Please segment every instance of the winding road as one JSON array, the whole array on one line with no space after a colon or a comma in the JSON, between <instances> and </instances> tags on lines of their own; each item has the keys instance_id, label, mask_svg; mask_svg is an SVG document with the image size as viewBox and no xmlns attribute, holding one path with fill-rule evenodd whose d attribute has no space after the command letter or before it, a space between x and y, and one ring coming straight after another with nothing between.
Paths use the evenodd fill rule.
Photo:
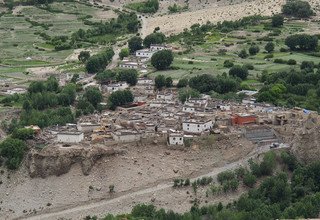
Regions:
<instances>
[{"instance_id":1,"label":"winding road","mask_svg":"<svg viewBox=\"0 0 320 220\"><path fill-rule=\"evenodd\" d=\"M40 220L47 219L49 220L54 219L65 218L70 219L79 219L83 217L84 213L94 213L94 210L107 210L107 208L112 206L119 208L119 205L123 206L122 208L122 212L127 212L128 208L125 204L133 198L136 200L143 201L146 197L145 203L149 202L150 200L149 194L159 194L163 191L168 189L172 187L172 181L169 182L167 181L154 186L139 190L115 197L111 199L105 199L98 201L89 201L85 204L81 204L77 206L69 208L67 207L63 207L55 209L45 211L29 217L24 216L17 219ZM192 178L191 181L201 178L205 176L210 176L216 179L217 175L221 172L228 170L232 170L240 166L247 165L249 159L258 156L263 153L268 152L270 149L269 144L255 149L247 155L247 157L232 163L226 164L222 167L214 168L211 172ZM97 213L95 214L103 214L101 213Z\"/></svg>"}]
</instances>

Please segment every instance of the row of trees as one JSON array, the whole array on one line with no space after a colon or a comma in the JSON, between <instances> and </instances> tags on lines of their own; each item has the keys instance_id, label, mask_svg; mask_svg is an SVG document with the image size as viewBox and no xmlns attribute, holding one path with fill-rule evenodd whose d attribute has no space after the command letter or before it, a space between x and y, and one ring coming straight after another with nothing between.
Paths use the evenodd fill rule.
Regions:
<instances>
[{"instance_id":1,"label":"row of trees","mask_svg":"<svg viewBox=\"0 0 320 220\"><path fill-rule=\"evenodd\" d=\"M113 56L114 56L114 52L112 48L107 48L106 50L98 54L94 55L89 58L88 59L86 63L86 69L88 73L96 73L102 71L104 71L109 62L111 61Z\"/></svg>"},{"instance_id":2,"label":"row of trees","mask_svg":"<svg viewBox=\"0 0 320 220\"><path fill-rule=\"evenodd\" d=\"M285 43L290 49L294 51L298 50L307 51L314 51L317 49L318 45L318 38L319 37L310 35L304 34L295 34L297 35L292 35L287 37L285 41Z\"/></svg>"}]
</instances>

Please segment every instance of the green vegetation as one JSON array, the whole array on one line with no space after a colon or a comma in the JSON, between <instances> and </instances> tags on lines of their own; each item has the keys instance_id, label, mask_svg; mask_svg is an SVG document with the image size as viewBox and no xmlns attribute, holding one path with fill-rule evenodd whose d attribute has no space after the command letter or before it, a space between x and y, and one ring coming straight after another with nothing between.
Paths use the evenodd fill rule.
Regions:
<instances>
[{"instance_id":1,"label":"green vegetation","mask_svg":"<svg viewBox=\"0 0 320 220\"><path fill-rule=\"evenodd\" d=\"M151 44L161 44L165 42L166 38L164 34L163 33L159 33L157 32L146 36L143 41L143 43L144 47L149 48Z\"/></svg>"},{"instance_id":2,"label":"green vegetation","mask_svg":"<svg viewBox=\"0 0 320 220\"><path fill-rule=\"evenodd\" d=\"M172 78L170 77L166 77L163 75L157 75L159 76L155 77L155 87L160 90L164 87L171 87L172 85Z\"/></svg>"},{"instance_id":3,"label":"green vegetation","mask_svg":"<svg viewBox=\"0 0 320 220\"><path fill-rule=\"evenodd\" d=\"M164 70L168 68L170 66L174 59L173 54L171 50L162 50L160 51L159 51L154 54L153 55L151 59L151 64L158 70Z\"/></svg>"},{"instance_id":4,"label":"green vegetation","mask_svg":"<svg viewBox=\"0 0 320 220\"><path fill-rule=\"evenodd\" d=\"M112 93L108 98L108 105L109 109L114 110L116 109L116 107L125 105L129 103L133 102L134 98L133 95L130 90L124 90L122 91L117 91Z\"/></svg>"},{"instance_id":5,"label":"green vegetation","mask_svg":"<svg viewBox=\"0 0 320 220\"><path fill-rule=\"evenodd\" d=\"M283 6L282 10L283 14L290 16L301 18L306 18L311 16L315 14L314 13L310 5L307 1L295 0L287 0L287 3Z\"/></svg>"},{"instance_id":6,"label":"green vegetation","mask_svg":"<svg viewBox=\"0 0 320 220\"><path fill-rule=\"evenodd\" d=\"M96 55L94 55L89 58L88 59L86 63L86 69L88 73L96 73L100 71L103 71L111 60L114 55L114 52L111 47L102 52Z\"/></svg>"},{"instance_id":7,"label":"green vegetation","mask_svg":"<svg viewBox=\"0 0 320 220\"><path fill-rule=\"evenodd\" d=\"M127 4L126 7L133 10L143 13L154 13L158 11L159 7L159 1L157 0L147 0L143 2L138 2Z\"/></svg>"},{"instance_id":8,"label":"green vegetation","mask_svg":"<svg viewBox=\"0 0 320 220\"><path fill-rule=\"evenodd\" d=\"M179 91L178 96L180 101L184 103L188 98L200 98L200 94L197 90L190 88L183 88L179 89Z\"/></svg>"},{"instance_id":9,"label":"green vegetation","mask_svg":"<svg viewBox=\"0 0 320 220\"><path fill-rule=\"evenodd\" d=\"M8 169L14 170L18 168L23 159L24 153L27 148L25 142L19 139L9 137L0 143L0 153L1 157L5 158L6 161L5 162Z\"/></svg>"},{"instance_id":10,"label":"green vegetation","mask_svg":"<svg viewBox=\"0 0 320 220\"><path fill-rule=\"evenodd\" d=\"M188 5L182 6L184 7L177 5L175 2L174 4L169 6L168 9L169 13L176 13L188 10Z\"/></svg>"},{"instance_id":11,"label":"green vegetation","mask_svg":"<svg viewBox=\"0 0 320 220\"><path fill-rule=\"evenodd\" d=\"M143 48L142 45L142 38L140 37L135 36L133 37L130 39L129 38L128 45L130 53L134 53L134 52Z\"/></svg>"},{"instance_id":12,"label":"green vegetation","mask_svg":"<svg viewBox=\"0 0 320 220\"><path fill-rule=\"evenodd\" d=\"M216 220L229 219L251 220L260 219L284 219L307 218L317 218L320 210L320 183L318 178L320 170L320 162L315 162L309 165L303 166L297 163L295 158L290 154L283 152L278 160L290 170L286 170L289 175L284 172L280 172L268 177L264 178L258 186L249 190L249 192L243 194L237 201L230 203L224 207L221 203L208 205L200 207L196 198L193 202L194 204L189 212L181 214L175 213L171 211L159 210L153 205L140 204L135 206L130 214L125 215L125 219L165 220L169 219L184 220L191 219L195 220L208 219L218 219ZM230 185L230 189L237 187L237 181L243 178L243 180L249 187L253 187L256 179L255 175L241 167L234 171L229 171L219 174L218 179L225 186ZM198 185L204 187L213 181L209 176L196 181L191 185L196 189ZM259 166L271 168L270 159L276 156L272 153L268 153ZM207 195L209 197L209 192L213 194L222 193L223 188L215 185L210 185ZM177 179L174 182L174 187L189 187L184 184L187 180ZM122 219L124 215L114 216L109 214L103 219L110 220L117 220Z\"/></svg>"}]
</instances>

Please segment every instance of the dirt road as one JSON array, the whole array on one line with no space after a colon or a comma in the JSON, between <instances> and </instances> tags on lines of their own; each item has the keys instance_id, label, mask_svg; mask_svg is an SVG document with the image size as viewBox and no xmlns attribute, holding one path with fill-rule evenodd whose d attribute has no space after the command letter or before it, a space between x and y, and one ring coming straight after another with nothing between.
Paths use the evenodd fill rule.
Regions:
<instances>
[{"instance_id":1,"label":"dirt road","mask_svg":"<svg viewBox=\"0 0 320 220\"><path fill-rule=\"evenodd\" d=\"M82 204L78 206L70 208L62 208L50 210L46 212L36 215L28 217L24 217L23 219L33 220L54 219L64 218L71 219L79 219L83 218L88 215L93 215L102 216L109 212L114 214L130 212L133 205L139 203L149 203L151 198L152 198L159 194L169 193L168 197L172 195L168 191L172 190L172 182L164 182L152 187L141 189L137 191L118 196L108 200L95 201L90 203ZM256 149L251 152L244 158L238 161L229 164L225 164L225 166L216 168L210 172L199 176L194 177L191 181L201 178L205 176L211 176L215 179L219 173L227 170L231 170L236 168L242 165L246 165L248 160L253 157L255 157L270 150L269 146L264 146Z\"/></svg>"}]
</instances>

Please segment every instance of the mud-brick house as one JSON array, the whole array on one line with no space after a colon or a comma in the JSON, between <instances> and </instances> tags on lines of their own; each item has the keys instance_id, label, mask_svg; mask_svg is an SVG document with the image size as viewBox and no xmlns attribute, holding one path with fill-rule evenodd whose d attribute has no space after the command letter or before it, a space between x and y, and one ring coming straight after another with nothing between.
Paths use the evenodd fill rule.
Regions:
<instances>
[{"instance_id":1,"label":"mud-brick house","mask_svg":"<svg viewBox=\"0 0 320 220\"><path fill-rule=\"evenodd\" d=\"M84 138L84 136L83 132L75 131L64 131L62 132L58 132L57 135L57 141L61 143L77 143L81 142Z\"/></svg>"}]
</instances>

